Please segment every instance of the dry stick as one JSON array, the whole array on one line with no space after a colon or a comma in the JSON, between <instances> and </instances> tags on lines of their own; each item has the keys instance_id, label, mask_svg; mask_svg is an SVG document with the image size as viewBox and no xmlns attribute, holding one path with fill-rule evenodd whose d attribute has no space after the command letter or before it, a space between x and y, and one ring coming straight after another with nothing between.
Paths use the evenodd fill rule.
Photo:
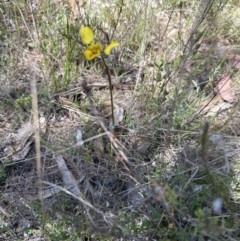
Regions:
<instances>
[{"instance_id":1,"label":"dry stick","mask_svg":"<svg viewBox=\"0 0 240 241\"><path fill-rule=\"evenodd\" d=\"M93 210L97 213L101 215L106 222L112 226L114 223L114 217L116 216L109 214L111 215L106 214L100 210L94 207L92 204L85 200L81 197L76 195L69 191L65 188L59 186L55 184L45 181L43 181L43 183L50 186L58 189L62 191L76 199L83 204L83 206L89 207L89 208ZM94 223L91 219L92 224L94 224ZM86 211L88 211L87 209Z\"/></svg>"},{"instance_id":2,"label":"dry stick","mask_svg":"<svg viewBox=\"0 0 240 241\"><path fill-rule=\"evenodd\" d=\"M40 128L39 123L38 104L37 89L36 85L36 81L34 78L31 83L31 87L32 103L33 114L34 128L35 147L36 155L36 165L37 169L38 185L38 192L39 198L41 202L42 217L43 221L43 227L44 225L45 217L45 213L43 197L43 193L42 174L41 160L40 143Z\"/></svg>"},{"instance_id":3,"label":"dry stick","mask_svg":"<svg viewBox=\"0 0 240 241\"><path fill-rule=\"evenodd\" d=\"M96 208L90 203L82 198L83 197L78 196L71 192L67 190L67 189L52 183L45 181L43 181L43 183L50 186L58 189L73 197L78 200L85 206L89 207L90 208L99 214L105 217L106 215L100 210L99 210Z\"/></svg>"}]
</instances>

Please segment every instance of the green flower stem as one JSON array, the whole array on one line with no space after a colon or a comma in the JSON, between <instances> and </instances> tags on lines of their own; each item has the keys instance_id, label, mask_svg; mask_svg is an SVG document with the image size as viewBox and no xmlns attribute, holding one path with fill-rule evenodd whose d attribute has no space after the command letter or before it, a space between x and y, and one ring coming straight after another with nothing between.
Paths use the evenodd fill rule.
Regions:
<instances>
[{"instance_id":1,"label":"green flower stem","mask_svg":"<svg viewBox=\"0 0 240 241\"><path fill-rule=\"evenodd\" d=\"M108 66L107 65L103 56L101 55L102 60L106 70L108 78L109 84L110 95L111 101L111 109L112 121L113 127L115 126L114 111L113 96L113 90L112 92L113 88L111 78Z\"/></svg>"}]
</instances>

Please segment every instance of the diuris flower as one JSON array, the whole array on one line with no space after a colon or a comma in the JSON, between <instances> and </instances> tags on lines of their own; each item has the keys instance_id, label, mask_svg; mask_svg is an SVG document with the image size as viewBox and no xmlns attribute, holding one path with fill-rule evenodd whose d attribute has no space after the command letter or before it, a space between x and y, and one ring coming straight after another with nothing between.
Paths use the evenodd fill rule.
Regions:
<instances>
[{"instance_id":1,"label":"diuris flower","mask_svg":"<svg viewBox=\"0 0 240 241\"><path fill-rule=\"evenodd\" d=\"M95 43L97 44L92 43L92 44L88 46L86 50L84 51L84 55L87 60L92 60L97 57L100 56L101 53L103 48L102 47L101 43Z\"/></svg>"},{"instance_id":2,"label":"diuris flower","mask_svg":"<svg viewBox=\"0 0 240 241\"><path fill-rule=\"evenodd\" d=\"M84 26L83 25L80 29L81 38L83 43L86 45L88 45L86 50L84 51L84 55L87 60L92 60L97 57L100 56L103 50L102 44L100 43L94 43L94 34L91 28ZM119 46L119 43L115 41L112 41L104 50L104 52L106 55L110 55L113 48Z\"/></svg>"}]
</instances>

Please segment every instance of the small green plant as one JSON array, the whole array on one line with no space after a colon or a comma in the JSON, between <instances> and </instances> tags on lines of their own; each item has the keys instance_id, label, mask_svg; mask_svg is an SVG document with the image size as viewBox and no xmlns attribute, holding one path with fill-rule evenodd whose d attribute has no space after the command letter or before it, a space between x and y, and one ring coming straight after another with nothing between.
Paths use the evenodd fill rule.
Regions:
<instances>
[{"instance_id":1,"label":"small green plant","mask_svg":"<svg viewBox=\"0 0 240 241\"><path fill-rule=\"evenodd\" d=\"M22 109L27 110L25 109L30 109L31 103L31 96L27 96L23 95L21 96L17 99L15 101L15 107L18 109Z\"/></svg>"}]
</instances>

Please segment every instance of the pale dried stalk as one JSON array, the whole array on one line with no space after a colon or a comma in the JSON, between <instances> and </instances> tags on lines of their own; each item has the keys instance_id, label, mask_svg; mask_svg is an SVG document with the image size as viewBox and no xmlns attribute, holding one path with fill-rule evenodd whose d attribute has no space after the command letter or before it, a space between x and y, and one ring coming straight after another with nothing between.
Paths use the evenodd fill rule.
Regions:
<instances>
[{"instance_id":1,"label":"pale dried stalk","mask_svg":"<svg viewBox=\"0 0 240 241\"><path fill-rule=\"evenodd\" d=\"M42 216L44 222L45 213L44 206L43 193L42 174L41 158L40 143L40 129L39 120L38 103L37 88L36 84L36 80L35 79L31 81L31 85L32 105L33 114L34 128L34 137L35 141L36 161L37 174L38 182L38 192L39 198L41 202Z\"/></svg>"}]
</instances>

